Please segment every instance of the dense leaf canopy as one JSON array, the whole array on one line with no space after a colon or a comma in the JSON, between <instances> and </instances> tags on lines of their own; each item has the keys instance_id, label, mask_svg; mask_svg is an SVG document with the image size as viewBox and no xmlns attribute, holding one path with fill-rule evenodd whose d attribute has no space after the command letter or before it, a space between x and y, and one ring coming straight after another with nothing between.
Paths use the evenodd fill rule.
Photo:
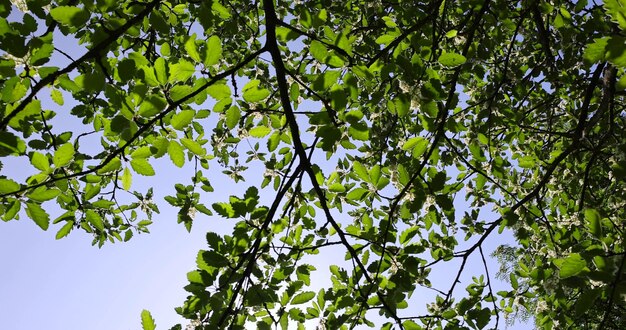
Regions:
<instances>
[{"instance_id":1,"label":"dense leaf canopy","mask_svg":"<svg viewBox=\"0 0 626 330\"><path fill-rule=\"evenodd\" d=\"M94 236L94 244L129 240L136 232L146 232L161 207L177 207L179 222L190 229L201 213L232 228L229 234L207 233L207 248L198 253L196 270L189 273L188 298L177 311L199 329L234 328L354 328L362 325L402 329L460 329L503 328L506 319L520 312L531 314L539 328L619 328L625 305L626 135L624 101L626 82L626 2L618 0L598 4L586 1L540 0L397 1L367 0L234 1L122 0L1 0L0 5L0 160L5 167L21 165L28 177L9 176L0 170L0 216L6 221L27 217L44 230L55 229L57 239L79 230ZM192 178L157 191L174 191L162 203L151 189L137 192L133 180L140 176L167 177L164 161L180 168ZM498 267L490 267L484 242L513 232L515 240L502 250L509 289L497 292L492 285ZM315 266L320 257L339 261L327 269ZM144 329L155 328L151 314L141 314ZM432 277L442 266L448 276L445 283ZM469 265L479 272L468 281ZM320 290L319 277L329 280Z\"/></svg>"}]
</instances>

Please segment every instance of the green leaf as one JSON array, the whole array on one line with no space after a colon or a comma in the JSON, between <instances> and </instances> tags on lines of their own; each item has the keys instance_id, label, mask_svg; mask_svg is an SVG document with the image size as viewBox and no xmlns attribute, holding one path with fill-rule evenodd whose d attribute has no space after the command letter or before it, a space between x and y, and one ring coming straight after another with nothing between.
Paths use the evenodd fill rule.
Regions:
<instances>
[{"instance_id":1,"label":"green leaf","mask_svg":"<svg viewBox=\"0 0 626 330\"><path fill-rule=\"evenodd\" d=\"M20 189L20 185L14 181L10 179L0 178L0 194L5 194L14 192L19 190Z\"/></svg>"},{"instance_id":2,"label":"green leaf","mask_svg":"<svg viewBox=\"0 0 626 330\"><path fill-rule=\"evenodd\" d=\"M26 149L26 145L25 142L13 134L9 132L4 131L0 131L0 156L15 155L20 155L24 153Z\"/></svg>"},{"instance_id":3,"label":"green leaf","mask_svg":"<svg viewBox=\"0 0 626 330\"><path fill-rule=\"evenodd\" d=\"M577 316L583 317L586 311L595 306L595 301L602 292L600 289L587 289L580 295L575 304L575 308L574 309Z\"/></svg>"},{"instance_id":4,"label":"green leaf","mask_svg":"<svg viewBox=\"0 0 626 330\"><path fill-rule=\"evenodd\" d=\"M173 127L178 130L181 130L187 127L193 120L195 115L195 111L193 110L183 110L172 117L171 123L172 127Z\"/></svg>"},{"instance_id":5,"label":"green leaf","mask_svg":"<svg viewBox=\"0 0 626 330\"><path fill-rule=\"evenodd\" d=\"M144 309L141 313L141 317L142 329L145 330L154 330L156 329L156 325L154 320L152 317L150 312Z\"/></svg>"},{"instance_id":6,"label":"green leaf","mask_svg":"<svg viewBox=\"0 0 626 330\"><path fill-rule=\"evenodd\" d=\"M370 191L364 188L359 187L350 191L345 197L349 200L355 201L357 202L362 200Z\"/></svg>"},{"instance_id":7,"label":"green leaf","mask_svg":"<svg viewBox=\"0 0 626 330\"><path fill-rule=\"evenodd\" d=\"M62 167L70 163L73 158L74 158L75 150L71 143L65 143L58 148L55 152L53 159L53 163L57 168Z\"/></svg>"},{"instance_id":8,"label":"green leaf","mask_svg":"<svg viewBox=\"0 0 626 330\"><path fill-rule=\"evenodd\" d=\"M330 52L324 44L316 40L311 42L309 49L313 57L321 63L326 64L331 67L337 68L345 66L345 62L339 57Z\"/></svg>"},{"instance_id":9,"label":"green leaf","mask_svg":"<svg viewBox=\"0 0 626 330\"><path fill-rule=\"evenodd\" d=\"M110 161L97 171L97 174L104 174L116 171L121 168L121 163L120 158L116 157L110 160Z\"/></svg>"},{"instance_id":10,"label":"green leaf","mask_svg":"<svg viewBox=\"0 0 626 330\"><path fill-rule=\"evenodd\" d=\"M397 97L396 98L394 102L396 112L399 117L403 117L409 114L410 110L411 100L407 95L403 94L402 94Z\"/></svg>"},{"instance_id":11,"label":"green leaf","mask_svg":"<svg viewBox=\"0 0 626 330\"><path fill-rule=\"evenodd\" d=\"M593 209L586 209L584 213L584 216L587 222L587 225L589 229L591 234L597 238L601 238L602 234L601 217L598 211L597 211Z\"/></svg>"},{"instance_id":12,"label":"green leaf","mask_svg":"<svg viewBox=\"0 0 626 330\"><path fill-rule=\"evenodd\" d=\"M449 53L444 51L439 58L438 61L441 65L452 68L463 64L467 61L466 60L465 56L455 53Z\"/></svg>"},{"instance_id":13,"label":"green leaf","mask_svg":"<svg viewBox=\"0 0 626 330\"><path fill-rule=\"evenodd\" d=\"M226 124L229 130L235 128L239 121L241 117L241 113L240 109L236 106L231 106L226 112Z\"/></svg>"},{"instance_id":14,"label":"green leaf","mask_svg":"<svg viewBox=\"0 0 626 330\"><path fill-rule=\"evenodd\" d=\"M31 202L27 202L26 213L40 228L44 230L44 231L48 229L50 220L48 213L42 208L39 204Z\"/></svg>"},{"instance_id":15,"label":"green leaf","mask_svg":"<svg viewBox=\"0 0 626 330\"><path fill-rule=\"evenodd\" d=\"M328 190L332 192L337 192L341 193L346 191L346 187L339 183L334 183L329 186L328 185Z\"/></svg>"},{"instance_id":16,"label":"green leaf","mask_svg":"<svg viewBox=\"0 0 626 330\"><path fill-rule=\"evenodd\" d=\"M187 40L184 45L184 48L186 52L194 61L199 62L201 61L200 55L197 49L196 42L195 44L196 37L196 33L193 33Z\"/></svg>"},{"instance_id":17,"label":"green leaf","mask_svg":"<svg viewBox=\"0 0 626 330\"><path fill-rule=\"evenodd\" d=\"M217 101L221 101L219 100L225 99L231 96L231 91L230 89L227 85L219 83L221 84L216 84L209 86L206 90L208 95L215 99Z\"/></svg>"},{"instance_id":18,"label":"green leaf","mask_svg":"<svg viewBox=\"0 0 626 330\"><path fill-rule=\"evenodd\" d=\"M50 9L50 14L53 19L58 22L66 26L78 28L83 26L90 18L90 14L87 10L74 6L60 6Z\"/></svg>"},{"instance_id":19,"label":"green leaf","mask_svg":"<svg viewBox=\"0 0 626 330\"><path fill-rule=\"evenodd\" d=\"M197 142L193 140L185 138L181 138L180 141L187 149L198 156L202 156L206 155L206 150Z\"/></svg>"},{"instance_id":20,"label":"green leaf","mask_svg":"<svg viewBox=\"0 0 626 330\"><path fill-rule=\"evenodd\" d=\"M132 175L128 167L126 167L123 172L121 179L122 183L122 188L127 191L129 191L131 187L132 183Z\"/></svg>"},{"instance_id":21,"label":"green leaf","mask_svg":"<svg viewBox=\"0 0 626 330\"><path fill-rule=\"evenodd\" d=\"M222 45L221 41L218 36L212 35L207 41L207 46L206 55L204 61L204 65L208 67L214 65L218 63L222 56Z\"/></svg>"},{"instance_id":22,"label":"green leaf","mask_svg":"<svg viewBox=\"0 0 626 330\"><path fill-rule=\"evenodd\" d=\"M167 83L168 79L168 69L167 71L168 66L163 57L159 57L155 60L154 65L154 71L158 85L164 85Z\"/></svg>"},{"instance_id":23,"label":"green leaf","mask_svg":"<svg viewBox=\"0 0 626 330\"><path fill-rule=\"evenodd\" d=\"M221 203L216 203L212 204L213 209L220 215L226 218L231 218L235 216L235 212L231 204L229 203L225 203L219 202Z\"/></svg>"},{"instance_id":24,"label":"green leaf","mask_svg":"<svg viewBox=\"0 0 626 330\"><path fill-rule=\"evenodd\" d=\"M166 99L160 96L156 95L151 95L144 99L144 100L141 104L138 112L140 116L148 118L154 116L158 114L166 107L167 103Z\"/></svg>"},{"instance_id":25,"label":"green leaf","mask_svg":"<svg viewBox=\"0 0 626 330\"><path fill-rule=\"evenodd\" d=\"M36 168L42 171L48 171L50 168L50 164L48 158L44 155L38 152L33 152L31 156L31 164Z\"/></svg>"},{"instance_id":26,"label":"green leaf","mask_svg":"<svg viewBox=\"0 0 626 330\"><path fill-rule=\"evenodd\" d=\"M581 273L586 267L586 261L577 253L571 253L567 258L561 259L562 263L560 266L560 270L559 274L561 278L567 278L575 276Z\"/></svg>"},{"instance_id":27,"label":"green leaf","mask_svg":"<svg viewBox=\"0 0 626 330\"><path fill-rule=\"evenodd\" d=\"M270 95L270 91L266 89L259 87L260 83L260 80L250 80L244 87L242 91L244 100L251 103L259 102L264 100Z\"/></svg>"},{"instance_id":28,"label":"green leaf","mask_svg":"<svg viewBox=\"0 0 626 330\"><path fill-rule=\"evenodd\" d=\"M400 236L400 244L405 245L410 242L411 239L418 233L420 228L416 226L413 226L402 232Z\"/></svg>"},{"instance_id":29,"label":"green leaf","mask_svg":"<svg viewBox=\"0 0 626 330\"><path fill-rule=\"evenodd\" d=\"M51 89L51 97L54 102L59 105L64 105L64 103L63 94L57 89Z\"/></svg>"},{"instance_id":30,"label":"green leaf","mask_svg":"<svg viewBox=\"0 0 626 330\"><path fill-rule=\"evenodd\" d=\"M87 210L85 213L85 217L88 223L90 223L92 226L101 231L104 231L104 224L101 216L96 211L92 210Z\"/></svg>"},{"instance_id":31,"label":"green leaf","mask_svg":"<svg viewBox=\"0 0 626 330\"><path fill-rule=\"evenodd\" d=\"M185 161L184 152L181 146L178 142L174 141L170 141L168 148L168 153L172 161L177 167L181 167L184 165Z\"/></svg>"},{"instance_id":32,"label":"green leaf","mask_svg":"<svg viewBox=\"0 0 626 330\"><path fill-rule=\"evenodd\" d=\"M583 57L588 64L591 64L604 61L608 61L617 66L622 67L626 67L626 38L619 36L613 36L611 37L607 37L596 39L594 39L594 43L588 44L584 52Z\"/></svg>"},{"instance_id":33,"label":"green leaf","mask_svg":"<svg viewBox=\"0 0 626 330\"><path fill-rule=\"evenodd\" d=\"M151 176L155 175L155 173L154 169L150 163L146 159L142 158L135 158L130 161L131 166L136 173L142 175L147 176Z\"/></svg>"},{"instance_id":34,"label":"green leaf","mask_svg":"<svg viewBox=\"0 0 626 330\"><path fill-rule=\"evenodd\" d=\"M271 132L271 128L264 126L259 126L252 128L249 132L250 136L257 138L261 138L266 136Z\"/></svg>"},{"instance_id":35,"label":"green leaf","mask_svg":"<svg viewBox=\"0 0 626 330\"><path fill-rule=\"evenodd\" d=\"M28 193L28 197L33 200L39 202L44 202L52 199L56 197L60 194L60 190L52 188L48 188L44 186L35 189Z\"/></svg>"},{"instance_id":36,"label":"green leaf","mask_svg":"<svg viewBox=\"0 0 626 330\"><path fill-rule=\"evenodd\" d=\"M606 0L602 2L604 2L604 6L608 15L611 17L612 21L618 24L621 30L626 30L626 2L623 0Z\"/></svg>"},{"instance_id":37,"label":"green leaf","mask_svg":"<svg viewBox=\"0 0 626 330\"><path fill-rule=\"evenodd\" d=\"M419 330L424 329L412 320L405 320L402 324L405 330Z\"/></svg>"},{"instance_id":38,"label":"green leaf","mask_svg":"<svg viewBox=\"0 0 626 330\"><path fill-rule=\"evenodd\" d=\"M195 66L191 63L182 59L180 62L174 64L170 64L170 71L169 82L173 83L178 82L182 82L186 81L194 75L195 71Z\"/></svg>"},{"instance_id":39,"label":"green leaf","mask_svg":"<svg viewBox=\"0 0 626 330\"><path fill-rule=\"evenodd\" d=\"M371 182L368 172L364 165L357 161L356 160L353 164L352 168L354 172L359 178L365 182Z\"/></svg>"},{"instance_id":40,"label":"green leaf","mask_svg":"<svg viewBox=\"0 0 626 330\"><path fill-rule=\"evenodd\" d=\"M73 228L74 224L74 221L70 220L71 221L67 221L65 225L56 233L55 239L58 240L62 238L67 236Z\"/></svg>"},{"instance_id":41,"label":"green leaf","mask_svg":"<svg viewBox=\"0 0 626 330\"><path fill-rule=\"evenodd\" d=\"M315 297L315 293L310 291L306 291L299 294L295 295L291 301L291 304L295 305L300 304L306 303L307 302Z\"/></svg>"}]
</instances>

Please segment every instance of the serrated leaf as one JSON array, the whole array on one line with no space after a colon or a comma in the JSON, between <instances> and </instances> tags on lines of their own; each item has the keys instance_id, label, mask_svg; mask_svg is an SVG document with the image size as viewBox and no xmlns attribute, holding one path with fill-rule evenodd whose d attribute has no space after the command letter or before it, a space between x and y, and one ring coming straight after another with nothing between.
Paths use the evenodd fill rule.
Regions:
<instances>
[{"instance_id":1,"label":"serrated leaf","mask_svg":"<svg viewBox=\"0 0 626 330\"><path fill-rule=\"evenodd\" d=\"M120 158L116 157L110 160L110 161L97 171L97 174L104 174L115 171L121 168L121 163Z\"/></svg>"},{"instance_id":2,"label":"serrated leaf","mask_svg":"<svg viewBox=\"0 0 626 330\"><path fill-rule=\"evenodd\" d=\"M214 65L218 63L222 56L222 45L221 41L218 36L212 35L207 41L207 46L206 55L204 61L204 65L208 67Z\"/></svg>"},{"instance_id":3,"label":"serrated leaf","mask_svg":"<svg viewBox=\"0 0 626 330\"><path fill-rule=\"evenodd\" d=\"M184 48L186 52L194 61L199 62L201 61L200 55L197 49L196 42L195 44L196 37L196 33L193 33L187 40L184 45Z\"/></svg>"},{"instance_id":4,"label":"serrated leaf","mask_svg":"<svg viewBox=\"0 0 626 330\"><path fill-rule=\"evenodd\" d=\"M27 202L26 213L38 226L44 230L44 231L48 229L50 220L48 213L38 204L31 202Z\"/></svg>"},{"instance_id":5,"label":"serrated leaf","mask_svg":"<svg viewBox=\"0 0 626 330\"><path fill-rule=\"evenodd\" d=\"M307 302L315 297L315 293L310 291L306 291L308 292L303 292L294 296L292 300L291 299L291 304L295 305L300 304L306 303Z\"/></svg>"},{"instance_id":6,"label":"serrated leaf","mask_svg":"<svg viewBox=\"0 0 626 330\"><path fill-rule=\"evenodd\" d=\"M31 164L36 168L42 171L48 171L50 168L50 166L48 158L44 155L38 152L34 152L31 156Z\"/></svg>"},{"instance_id":7,"label":"serrated leaf","mask_svg":"<svg viewBox=\"0 0 626 330\"><path fill-rule=\"evenodd\" d=\"M181 130L188 126L193 120L195 115L195 111L193 110L184 110L172 116L171 123L172 127L173 127L178 130Z\"/></svg>"},{"instance_id":8,"label":"serrated leaf","mask_svg":"<svg viewBox=\"0 0 626 330\"><path fill-rule=\"evenodd\" d=\"M252 128L249 132L250 136L257 138L261 138L266 136L267 135L271 132L271 128L264 126L259 126Z\"/></svg>"},{"instance_id":9,"label":"serrated leaf","mask_svg":"<svg viewBox=\"0 0 626 330\"><path fill-rule=\"evenodd\" d=\"M234 217L235 213L234 209L230 203L226 203L220 202L221 203L216 203L212 204L213 209L220 215L227 218L231 218Z\"/></svg>"},{"instance_id":10,"label":"serrated leaf","mask_svg":"<svg viewBox=\"0 0 626 330\"><path fill-rule=\"evenodd\" d=\"M582 258L580 254L576 253L569 254L569 256L561 260L563 261L561 265L559 274L561 278L568 278L580 274L586 267L586 261Z\"/></svg>"},{"instance_id":11,"label":"serrated leaf","mask_svg":"<svg viewBox=\"0 0 626 330\"><path fill-rule=\"evenodd\" d=\"M413 137L404 142L401 149L405 151L413 149L419 142L425 140L423 137L419 136L415 137Z\"/></svg>"},{"instance_id":12,"label":"serrated leaf","mask_svg":"<svg viewBox=\"0 0 626 330\"><path fill-rule=\"evenodd\" d=\"M229 130L235 128L239 121L241 117L241 113L240 109L236 106L231 106L226 112L226 124Z\"/></svg>"},{"instance_id":13,"label":"serrated leaf","mask_svg":"<svg viewBox=\"0 0 626 330\"><path fill-rule=\"evenodd\" d=\"M70 163L73 158L74 158L75 150L71 143L65 143L58 148L55 152L53 159L53 163L57 168L62 167Z\"/></svg>"},{"instance_id":14,"label":"serrated leaf","mask_svg":"<svg viewBox=\"0 0 626 330\"><path fill-rule=\"evenodd\" d=\"M186 81L194 75L195 71L195 66L191 63L182 59L179 63L170 64L170 69L169 82L182 82Z\"/></svg>"},{"instance_id":15,"label":"serrated leaf","mask_svg":"<svg viewBox=\"0 0 626 330\"><path fill-rule=\"evenodd\" d=\"M260 80L250 80L244 87L242 91L244 100L251 103L259 102L264 100L270 95L270 91L264 88L260 87Z\"/></svg>"},{"instance_id":16,"label":"serrated leaf","mask_svg":"<svg viewBox=\"0 0 626 330\"><path fill-rule=\"evenodd\" d=\"M0 178L0 194L5 194L14 192L19 190L20 189L20 185L14 181L10 179L8 179Z\"/></svg>"},{"instance_id":17,"label":"serrated leaf","mask_svg":"<svg viewBox=\"0 0 626 330\"><path fill-rule=\"evenodd\" d=\"M148 117L152 117L158 114L166 107L167 103L166 99L162 97L155 95L151 95L143 100L139 108L138 112L140 116L148 118Z\"/></svg>"},{"instance_id":18,"label":"serrated leaf","mask_svg":"<svg viewBox=\"0 0 626 330\"><path fill-rule=\"evenodd\" d=\"M0 156L13 155L20 155L24 153L26 149L26 143L21 139L16 136L10 132L0 131Z\"/></svg>"},{"instance_id":19,"label":"serrated leaf","mask_svg":"<svg viewBox=\"0 0 626 330\"><path fill-rule=\"evenodd\" d=\"M67 236L73 228L74 222L75 221L69 220L71 221L67 221L65 225L56 233L55 239L58 240L62 238Z\"/></svg>"},{"instance_id":20,"label":"serrated leaf","mask_svg":"<svg viewBox=\"0 0 626 330\"><path fill-rule=\"evenodd\" d=\"M594 209L586 209L584 213L585 220L587 221L587 225L589 229L591 234L598 238L601 238L602 234L601 217L599 213Z\"/></svg>"},{"instance_id":21,"label":"serrated leaf","mask_svg":"<svg viewBox=\"0 0 626 330\"><path fill-rule=\"evenodd\" d=\"M395 100L394 102L396 113L399 117L403 117L410 113L410 109L411 101L409 97L404 94L400 94Z\"/></svg>"},{"instance_id":22,"label":"serrated leaf","mask_svg":"<svg viewBox=\"0 0 626 330\"><path fill-rule=\"evenodd\" d=\"M607 14L609 14L613 22L617 23L622 30L626 30L626 2L622 0L606 0L602 2L604 2L604 6L606 10Z\"/></svg>"},{"instance_id":23,"label":"serrated leaf","mask_svg":"<svg viewBox=\"0 0 626 330\"><path fill-rule=\"evenodd\" d=\"M206 154L206 150L197 142L193 140L185 138L183 138L179 140L182 144L184 146L193 153L197 155L202 157Z\"/></svg>"},{"instance_id":24,"label":"serrated leaf","mask_svg":"<svg viewBox=\"0 0 626 330\"><path fill-rule=\"evenodd\" d=\"M362 180L366 182L370 182L370 180L368 172L366 168L359 162L355 161L352 168L355 174Z\"/></svg>"},{"instance_id":25,"label":"serrated leaf","mask_svg":"<svg viewBox=\"0 0 626 330\"><path fill-rule=\"evenodd\" d=\"M92 210L87 210L85 213L85 217L88 223L89 223L97 229L101 231L105 230L104 229L104 224L101 216L96 211Z\"/></svg>"},{"instance_id":26,"label":"serrated leaf","mask_svg":"<svg viewBox=\"0 0 626 330\"><path fill-rule=\"evenodd\" d=\"M419 330L424 329L420 326L415 322L411 320L405 320L402 324L405 330Z\"/></svg>"},{"instance_id":27,"label":"serrated leaf","mask_svg":"<svg viewBox=\"0 0 626 330\"><path fill-rule=\"evenodd\" d=\"M141 317L142 329L145 330L155 330L156 326L155 322L151 315L149 311L145 310L144 309L141 313Z\"/></svg>"},{"instance_id":28,"label":"serrated leaf","mask_svg":"<svg viewBox=\"0 0 626 330\"><path fill-rule=\"evenodd\" d=\"M334 183L329 186L328 185L328 190L332 192L337 192L341 193L346 191L346 187L339 183Z\"/></svg>"},{"instance_id":29,"label":"serrated leaf","mask_svg":"<svg viewBox=\"0 0 626 330\"><path fill-rule=\"evenodd\" d=\"M155 173L154 169L150 163L146 159L142 158L135 158L130 161L131 166L136 173L142 175L147 176L151 176L155 175Z\"/></svg>"},{"instance_id":30,"label":"serrated leaf","mask_svg":"<svg viewBox=\"0 0 626 330\"><path fill-rule=\"evenodd\" d=\"M159 57L155 60L154 65L154 73L157 81L159 85L164 85L166 84L168 80L167 63L166 63L164 58L163 57Z\"/></svg>"},{"instance_id":31,"label":"serrated leaf","mask_svg":"<svg viewBox=\"0 0 626 330\"><path fill-rule=\"evenodd\" d=\"M400 236L400 244L405 245L410 242L410 241L419 231L419 227L417 226L413 226L402 232Z\"/></svg>"},{"instance_id":32,"label":"serrated leaf","mask_svg":"<svg viewBox=\"0 0 626 330\"><path fill-rule=\"evenodd\" d=\"M136 149L136 150L131 153L131 158L147 158L153 156L153 152L154 152L152 148L148 146L143 146Z\"/></svg>"},{"instance_id":33,"label":"serrated leaf","mask_svg":"<svg viewBox=\"0 0 626 330\"><path fill-rule=\"evenodd\" d=\"M123 172L122 176L121 177L122 184L122 188L127 191L129 191L131 187L132 183L132 175L128 167L126 167Z\"/></svg>"},{"instance_id":34,"label":"serrated leaf","mask_svg":"<svg viewBox=\"0 0 626 330\"><path fill-rule=\"evenodd\" d=\"M60 190L52 188L48 188L44 186L35 189L31 191L28 195L29 198L35 201L42 202L50 200L56 197L60 194Z\"/></svg>"},{"instance_id":35,"label":"serrated leaf","mask_svg":"<svg viewBox=\"0 0 626 330\"><path fill-rule=\"evenodd\" d=\"M181 167L184 165L185 161L184 152L181 145L177 142L172 140L169 144L168 149L168 153L172 161L177 167Z\"/></svg>"},{"instance_id":36,"label":"serrated leaf","mask_svg":"<svg viewBox=\"0 0 626 330\"><path fill-rule=\"evenodd\" d=\"M363 199L369 192L370 191L364 188L359 187L350 191L345 197L349 200L355 201L359 201Z\"/></svg>"},{"instance_id":37,"label":"serrated leaf","mask_svg":"<svg viewBox=\"0 0 626 330\"><path fill-rule=\"evenodd\" d=\"M50 14L53 19L61 24L69 27L73 27L77 28L82 26L88 21L90 17L90 13L86 10L75 6L60 6L50 9Z\"/></svg>"},{"instance_id":38,"label":"serrated leaf","mask_svg":"<svg viewBox=\"0 0 626 330\"><path fill-rule=\"evenodd\" d=\"M466 62L466 59L463 55L455 53L443 52L440 57L439 56L438 62L444 66L452 68L463 64Z\"/></svg>"},{"instance_id":39,"label":"serrated leaf","mask_svg":"<svg viewBox=\"0 0 626 330\"><path fill-rule=\"evenodd\" d=\"M206 90L207 94L213 98L217 101L223 100L224 99L230 97L231 93L230 89L227 85L223 84L216 84L209 86Z\"/></svg>"},{"instance_id":40,"label":"serrated leaf","mask_svg":"<svg viewBox=\"0 0 626 330\"><path fill-rule=\"evenodd\" d=\"M50 94L51 92L51 99L57 104L62 106L63 104L64 106L64 100L62 92L61 92L57 89L51 89Z\"/></svg>"}]
</instances>

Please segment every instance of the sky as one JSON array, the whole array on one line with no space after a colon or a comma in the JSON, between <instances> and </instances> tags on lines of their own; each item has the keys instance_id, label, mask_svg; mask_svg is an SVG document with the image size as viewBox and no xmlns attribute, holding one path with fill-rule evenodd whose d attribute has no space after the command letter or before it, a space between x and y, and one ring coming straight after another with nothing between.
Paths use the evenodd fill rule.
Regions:
<instances>
[{"instance_id":1,"label":"sky","mask_svg":"<svg viewBox=\"0 0 626 330\"><path fill-rule=\"evenodd\" d=\"M175 313L174 308L183 304L187 294L182 288L188 283L186 273L195 269L195 261L198 250L206 248L205 233L211 231L226 233L235 222L216 216L210 217L198 214L190 234L182 225L176 223L177 210L163 202L163 196L173 194L173 184L177 182L189 182L189 171L177 169L166 160L156 164L157 177L153 178L134 176L133 189L143 192L157 180L154 199L162 212L154 217L154 223L150 228L151 234L136 235L129 242L112 244L108 243L101 248L91 246L91 236L77 229L61 240L55 240L55 233L61 227L55 224L45 233L24 215L21 220L0 223L0 329L29 330L37 329L60 330L88 329L95 330L129 330L140 329L140 314L143 309L150 310L157 323L157 329L168 329L173 325L185 321ZM318 289L330 282L326 274L330 263L343 263L343 252L332 258L322 255L311 260L321 272L312 279ZM248 186L258 184L254 179L238 186L219 176L211 177L213 186L224 195L241 195ZM462 293L472 274L482 274L482 265L477 254L471 258L461 285L456 290ZM4 167L0 173L9 177L24 177L29 175L18 162L4 161ZM452 273L453 265L433 272L433 282L448 283L456 272ZM81 125L61 115L57 120L57 131L74 130ZM485 253L489 254L502 241L502 237L492 237L487 242ZM60 47L74 54L85 51L73 44L67 43ZM491 259L491 275L494 280L498 264ZM52 202L47 204L53 220L57 215ZM62 67L65 60L56 54L53 58ZM525 329L529 326L519 325L508 329ZM44 97L44 107L54 107ZM504 283L496 283L494 289L504 288ZM255 177L253 168L246 177ZM214 201L202 201L209 205ZM64 107L70 109L71 103Z\"/></svg>"}]
</instances>

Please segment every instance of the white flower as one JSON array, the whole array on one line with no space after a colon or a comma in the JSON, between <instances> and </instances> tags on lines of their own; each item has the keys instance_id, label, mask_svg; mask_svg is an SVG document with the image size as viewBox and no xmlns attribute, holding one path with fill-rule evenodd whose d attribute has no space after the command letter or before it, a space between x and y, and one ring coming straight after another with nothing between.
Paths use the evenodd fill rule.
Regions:
<instances>
[{"instance_id":1,"label":"white flower","mask_svg":"<svg viewBox=\"0 0 626 330\"><path fill-rule=\"evenodd\" d=\"M25 13L26 13L30 12L27 6L26 0L11 0L11 3L21 11Z\"/></svg>"}]
</instances>

